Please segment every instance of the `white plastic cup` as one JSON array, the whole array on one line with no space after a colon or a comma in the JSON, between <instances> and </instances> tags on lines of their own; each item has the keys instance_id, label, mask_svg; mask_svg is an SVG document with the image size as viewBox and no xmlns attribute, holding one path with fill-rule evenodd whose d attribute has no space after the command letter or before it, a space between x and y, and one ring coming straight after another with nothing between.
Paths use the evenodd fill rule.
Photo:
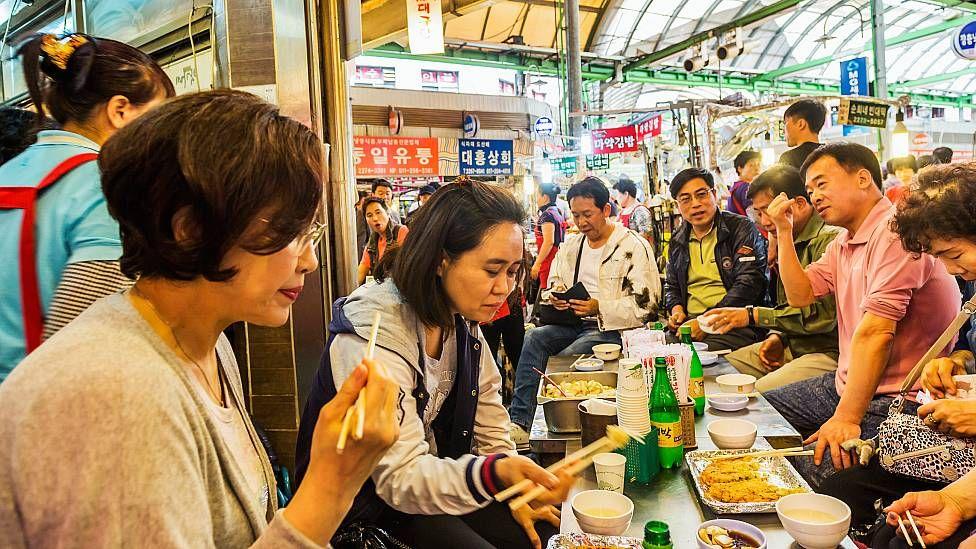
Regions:
<instances>
[{"instance_id":1,"label":"white plastic cup","mask_svg":"<svg viewBox=\"0 0 976 549\"><path fill-rule=\"evenodd\" d=\"M593 461L597 479L598 487L602 490L606 490L619 493L623 493L626 462L626 457L620 454L614 453L602 453L594 456Z\"/></svg>"},{"instance_id":2,"label":"white plastic cup","mask_svg":"<svg viewBox=\"0 0 976 549\"><path fill-rule=\"evenodd\" d=\"M616 391L616 395L637 396L647 395L648 391L641 361L637 359L620 359L618 363L618 381Z\"/></svg>"}]
</instances>

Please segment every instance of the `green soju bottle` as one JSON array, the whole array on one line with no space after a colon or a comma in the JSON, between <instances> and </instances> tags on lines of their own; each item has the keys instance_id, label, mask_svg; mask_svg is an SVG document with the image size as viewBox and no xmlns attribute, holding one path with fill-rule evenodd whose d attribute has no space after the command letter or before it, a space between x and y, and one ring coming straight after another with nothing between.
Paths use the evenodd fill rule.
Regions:
<instances>
[{"instance_id":1,"label":"green soju bottle","mask_svg":"<svg viewBox=\"0 0 976 549\"><path fill-rule=\"evenodd\" d=\"M664 357L657 357L655 361L655 375L650 400L651 422L658 434L658 446L661 468L667 469L679 465L683 457L683 443L680 413L677 400L669 379L667 362Z\"/></svg>"},{"instance_id":2,"label":"green soju bottle","mask_svg":"<svg viewBox=\"0 0 976 549\"><path fill-rule=\"evenodd\" d=\"M644 530L644 539L642 545L642 549L673 549L673 544L671 539L668 525L660 521L650 521L646 523Z\"/></svg>"},{"instance_id":3,"label":"green soju bottle","mask_svg":"<svg viewBox=\"0 0 976 549\"><path fill-rule=\"evenodd\" d=\"M699 416L703 415L706 401L704 388L703 373L703 368L696 349L691 338L691 328L686 326L680 328L681 340L690 347L692 354L690 369L690 378L688 394L694 400L695 406L695 414Z\"/></svg>"}]
</instances>

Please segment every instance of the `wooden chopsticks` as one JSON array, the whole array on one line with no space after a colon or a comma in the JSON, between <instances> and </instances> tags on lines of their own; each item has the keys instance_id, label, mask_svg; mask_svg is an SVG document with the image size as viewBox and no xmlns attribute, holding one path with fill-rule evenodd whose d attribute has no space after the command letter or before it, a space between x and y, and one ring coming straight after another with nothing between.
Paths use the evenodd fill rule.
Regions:
<instances>
[{"instance_id":1,"label":"wooden chopsticks","mask_svg":"<svg viewBox=\"0 0 976 549\"><path fill-rule=\"evenodd\" d=\"M366 404L366 387L364 386L360 391L355 404L347 410L343 420L336 448L337 453L341 454L344 451L351 426L353 416L355 415L356 419L356 425L352 435L355 440L361 440L364 435ZM365 358L370 360L373 358L380 321L381 316L378 310L375 315L367 346Z\"/></svg>"},{"instance_id":2,"label":"wooden chopsticks","mask_svg":"<svg viewBox=\"0 0 976 549\"><path fill-rule=\"evenodd\" d=\"M928 548L927 547L910 511L911 510L906 510L906 516L910 524L920 546L924 549ZM897 522L902 532L909 547L913 547L914 546L909 532L903 520L900 515L896 515Z\"/></svg>"},{"instance_id":3,"label":"wooden chopsticks","mask_svg":"<svg viewBox=\"0 0 976 549\"><path fill-rule=\"evenodd\" d=\"M553 386L561 393L563 397L570 398L568 394L556 383L551 379L548 375L537 368L533 367L532 369L538 374L546 381Z\"/></svg>"},{"instance_id":4,"label":"wooden chopsticks","mask_svg":"<svg viewBox=\"0 0 976 549\"><path fill-rule=\"evenodd\" d=\"M806 450L801 447L795 447L786 449L772 450L766 450L722 455L710 457L711 460L718 460L761 457L770 457L777 456L781 457L798 456L810 456L814 455L814 450Z\"/></svg>"}]
</instances>

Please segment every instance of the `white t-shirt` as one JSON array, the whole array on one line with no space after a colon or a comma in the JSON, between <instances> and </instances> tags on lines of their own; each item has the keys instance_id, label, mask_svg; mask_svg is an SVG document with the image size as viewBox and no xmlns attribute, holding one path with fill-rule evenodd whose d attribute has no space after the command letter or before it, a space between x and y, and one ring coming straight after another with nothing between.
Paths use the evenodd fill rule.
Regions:
<instances>
[{"instance_id":1,"label":"white t-shirt","mask_svg":"<svg viewBox=\"0 0 976 549\"><path fill-rule=\"evenodd\" d=\"M591 248L588 240L584 240L582 244L582 255L580 261L579 275L578 279L584 286L592 298L599 299L599 273L602 260L603 250L606 244L598 248Z\"/></svg>"}]
</instances>

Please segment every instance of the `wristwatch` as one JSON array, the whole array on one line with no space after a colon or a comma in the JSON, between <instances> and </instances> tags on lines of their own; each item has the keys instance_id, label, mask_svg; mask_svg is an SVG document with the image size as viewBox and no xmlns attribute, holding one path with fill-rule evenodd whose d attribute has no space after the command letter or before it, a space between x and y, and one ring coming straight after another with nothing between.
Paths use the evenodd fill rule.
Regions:
<instances>
[{"instance_id":1,"label":"wristwatch","mask_svg":"<svg viewBox=\"0 0 976 549\"><path fill-rule=\"evenodd\" d=\"M754 314L754 306L747 306L745 307L748 317L748 326L753 327L756 325Z\"/></svg>"}]
</instances>

